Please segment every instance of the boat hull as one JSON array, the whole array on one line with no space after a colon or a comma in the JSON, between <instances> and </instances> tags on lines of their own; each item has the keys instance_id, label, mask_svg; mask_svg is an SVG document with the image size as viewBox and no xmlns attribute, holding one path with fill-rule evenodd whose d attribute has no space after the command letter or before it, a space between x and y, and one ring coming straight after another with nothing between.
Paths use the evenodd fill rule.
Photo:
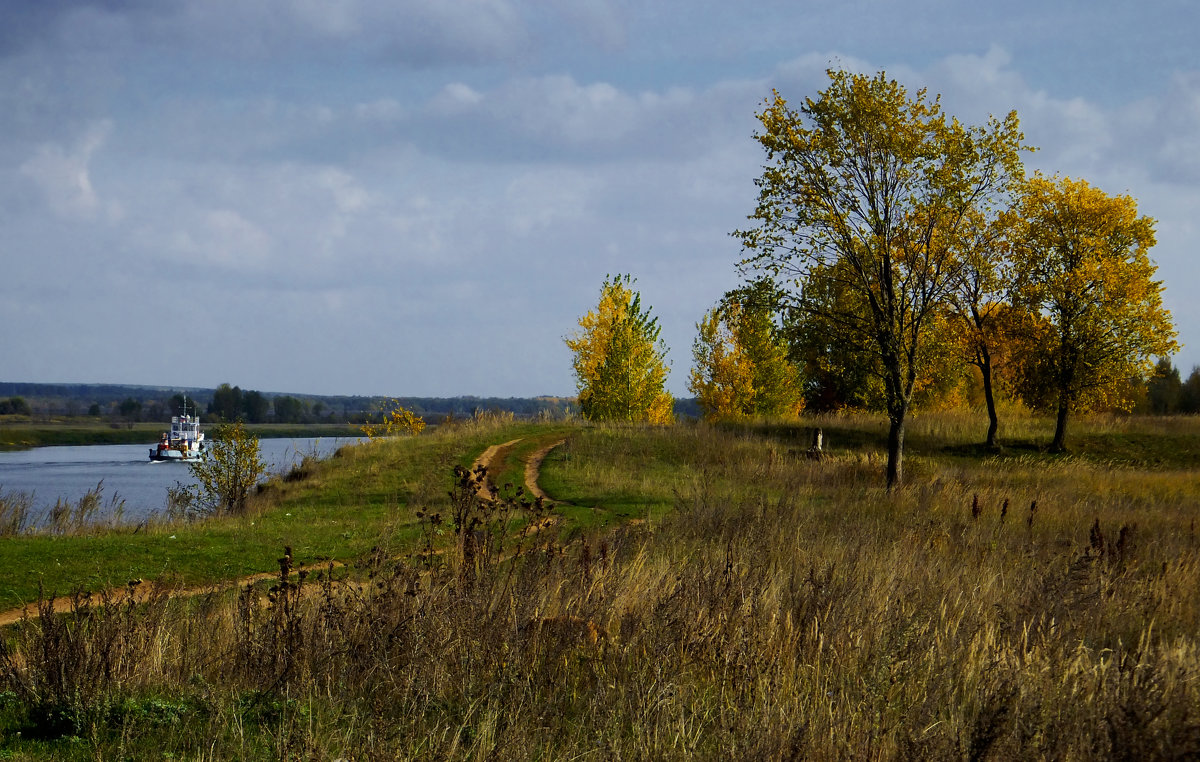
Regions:
<instances>
[{"instance_id":1,"label":"boat hull","mask_svg":"<svg viewBox=\"0 0 1200 762\"><path fill-rule=\"evenodd\" d=\"M163 450L151 448L149 452L149 459L153 462L180 462L191 463L200 461L203 458L201 452L191 453L184 453L177 449L169 449Z\"/></svg>"}]
</instances>

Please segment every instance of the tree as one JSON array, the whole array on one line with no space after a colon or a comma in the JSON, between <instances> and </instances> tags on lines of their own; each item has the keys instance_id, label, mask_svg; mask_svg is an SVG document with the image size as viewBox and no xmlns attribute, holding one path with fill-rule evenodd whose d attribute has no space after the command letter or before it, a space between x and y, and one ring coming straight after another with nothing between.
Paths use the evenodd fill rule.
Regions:
<instances>
[{"instance_id":1,"label":"tree","mask_svg":"<svg viewBox=\"0 0 1200 762\"><path fill-rule=\"evenodd\" d=\"M989 423L985 439L985 447L996 448L999 423L995 394L996 369L997 361L1020 322L1020 313L1009 304L1010 295L1015 287L1015 276L1010 255L1011 231L1016 222L1008 209L991 216L982 208L972 208L964 216L956 244L960 255L960 264L949 297L950 308L960 332L961 342L967 362L979 369Z\"/></svg>"},{"instance_id":2,"label":"tree","mask_svg":"<svg viewBox=\"0 0 1200 762\"><path fill-rule=\"evenodd\" d=\"M803 406L802 389L797 368L788 360L788 347L773 317L772 305L777 299L773 285L768 280L761 280L743 289L726 294L721 304L711 310L697 326L698 335L693 347L694 363L688 389L697 395L699 404L709 419L747 417L787 417L797 415Z\"/></svg>"},{"instance_id":3,"label":"tree","mask_svg":"<svg viewBox=\"0 0 1200 762\"><path fill-rule=\"evenodd\" d=\"M729 310L723 310L718 306L709 311L697 325L698 335L693 346L694 364L687 389L694 394L706 418L710 420L740 417L749 414L750 402L753 395L753 369L731 326L740 316L740 310L731 315Z\"/></svg>"},{"instance_id":4,"label":"tree","mask_svg":"<svg viewBox=\"0 0 1200 762\"><path fill-rule=\"evenodd\" d=\"M1193 367L1187 379L1183 382L1180 395L1180 412L1191 414L1200 413L1200 367Z\"/></svg>"},{"instance_id":5,"label":"tree","mask_svg":"<svg viewBox=\"0 0 1200 762\"><path fill-rule=\"evenodd\" d=\"M14 396L4 400L0 400L0 415L17 415L32 416L32 410L27 401L23 398L19 396Z\"/></svg>"},{"instance_id":6,"label":"tree","mask_svg":"<svg viewBox=\"0 0 1200 762\"><path fill-rule=\"evenodd\" d=\"M130 397L122 401L118 407L121 417L130 422L136 421L140 416L142 409L142 403L137 399Z\"/></svg>"},{"instance_id":7,"label":"tree","mask_svg":"<svg viewBox=\"0 0 1200 762\"><path fill-rule=\"evenodd\" d=\"M1172 414L1180 412L1183 393L1183 384L1179 371L1173 365L1168 357L1161 357L1155 367L1154 373L1147 383L1147 405L1151 413L1161 415Z\"/></svg>"},{"instance_id":8,"label":"tree","mask_svg":"<svg viewBox=\"0 0 1200 762\"><path fill-rule=\"evenodd\" d=\"M243 410L242 399L242 392L238 386L231 387L228 383L222 383L213 393L213 398L208 407L208 413L225 422L232 422L238 420L242 415Z\"/></svg>"},{"instance_id":9,"label":"tree","mask_svg":"<svg viewBox=\"0 0 1200 762\"><path fill-rule=\"evenodd\" d=\"M597 309L589 312L578 321L582 331L564 339L574 354L573 363L581 412L587 420L641 422L664 424L673 421L673 398L665 389L668 368L665 362L667 348L659 338L660 328L648 309L642 310L640 294L630 288L635 281L628 274L604 280Z\"/></svg>"},{"instance_id":10,"label":"tree","mask_svg":"<svg viewBox=\"0 0 1200 762\"><path fill-rule=\"evenodd\" d=\"M279 423L300 423L304 416L306 411L306 406L303 401L295 397L286 395L274 398L274 413L275 421Z\"/></svg>"},{"instance_id":11,"label":"tree","mask_svg":"<svg viewBox=\"0 0 1200 762\"><path fill-rule=\"evenodd\" d=\"M1073 410L1127 405L1128 379L1147 377L1153 367L1152 358L1178 350L1171 316L1161 303L1162 282L1153 280L1156 269L1147 252L1155 243L1153 218L1138 215L1135 200L1129 196L1111 196L1081 180L1037 175L1031 178L1021 196L1018 209L1023 225L1014 254L1026 285L1023 299L1044 318L1044 339L1030 360L1029 378L1044 391L1041 402L1057 412L1056 430L1050 449L1064 451L1068 417Z\"/></svg>"},{"instance_id":12,"label":"tree","mask_svg":"<svg viewBox=\"0 0 1200 762\"><path fill-rule=\"evenodd\" d=\"M248 390L242 394L242 409L247 423L262 423L266 421L270 408L270 401L260 392L252 390Z\"/></svg>"},{"instance_id":13,"label":"tree","mask_svg":"<svg viewBox=\"0 0 1200 762\"><path fill-rule=\"evenodd\" d=\"M922 89L914 97L882 73L874 77L830 70L830 87L794 110L777 92L759 117L764 130L755 136L767 152L767 163L760 178L754 229L736 232L746 251L740 267L768 273L795 296L805 282L826 281L821 287L840 294L851 310L823 317L871 351L878 363L889 420L887 482L890 489L901 483L904 427L926 349L932 316L943 307L960 265L953 242L965 213L994 193L1003 193L1021 173L1018 155L1022 139L1015 112L984 127L966 127L942 114L938 99L929 100Z\"/></svg>"},{"instance_id":14,"label":"tree","mask_svg":"<svg viewBox=\"0 0 1200 762\"><path fill-rule=\"evenodd\" d=\"M258 438L246 432L241 422L228 426L218 426L213 429L201 459L190 464L191 472L197 483L196 488L176 490L172 497L178 501L181 496L195 511L210 514L240 513L245 509L247 497L265 472L266 464L261 460Z\"/></svg>"},{"instance_id":15,"label":"tree","mask_svg":"<svg viewBox=\"0 0 1200 762\"><path fill-rule=\"evenodd\" d=\"M815 267L802 281L784 309L784 331L789 345L789 359L800 369L805 409L817 412L832 412L848 408L885 410L881 371L872 340L848 329L837 316L849 313L865 314L866 309L853 294L834 278L822 277Z\"/></svg>"}]
</instances>

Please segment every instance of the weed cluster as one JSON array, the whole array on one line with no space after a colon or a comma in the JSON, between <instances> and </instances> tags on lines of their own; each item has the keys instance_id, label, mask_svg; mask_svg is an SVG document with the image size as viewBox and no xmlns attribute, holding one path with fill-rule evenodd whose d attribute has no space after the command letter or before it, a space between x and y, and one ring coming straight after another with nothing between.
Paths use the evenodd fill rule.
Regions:
<instances>
[{"instance_id":1,"label":"weed cluster","mask_svg":"<svg viewBox=\"0 0 1200 762\"><path fill-rule=\"evenodd\" d=\"M0 492L0 537L12 537L21 535L40 534L60 535L93 533L123 525L124 500L115 494L105 501L103 494L103 480L77 500L73 502L60 498L40 515L33 509L34 495L22 492ZM104 522L99 521L98 516L104 516Z\"/></svg>"}]
</instances>

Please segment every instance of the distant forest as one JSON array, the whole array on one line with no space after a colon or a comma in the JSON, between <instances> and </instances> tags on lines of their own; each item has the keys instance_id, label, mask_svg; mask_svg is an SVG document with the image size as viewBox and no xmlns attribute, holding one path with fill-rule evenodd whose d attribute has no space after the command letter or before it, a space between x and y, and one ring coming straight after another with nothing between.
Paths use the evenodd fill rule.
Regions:
<instances>
[{"instance_id":1,"label":"distant forest","mask_svg":"<svg viewBox=\"0 0 1200 762\"><path fill-rule=\"evenodd\" d=\"M484 411L510 412L518 417L566 416L575 410L572 398L557 397L509 398L465 396L445 398L427 397L337 396L290 394L245 390L225 383L216 389L121 385L0 382L0 400L7 402L18 398L26 407L10 411L45 420L56 417L93 417L124 421L162 421L180 412L185 398L189 412L197 408L205 420L218 421L242 420L253 423L313 423L334 422L363 423L378 417L383 407L394 399L432 423L450 416L462 418Z\"/></svg>"}]
</instances>

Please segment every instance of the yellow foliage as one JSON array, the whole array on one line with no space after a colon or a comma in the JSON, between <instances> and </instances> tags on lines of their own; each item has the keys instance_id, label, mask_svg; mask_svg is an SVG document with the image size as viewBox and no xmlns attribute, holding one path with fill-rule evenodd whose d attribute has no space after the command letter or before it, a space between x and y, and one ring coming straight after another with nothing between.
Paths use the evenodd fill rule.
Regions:
<instances>
[{"instance_id":1,"label":"yellow foliage","mask_svg":"<svg viewBox=\"0 0 1200 762\"><path fill-rule=\"evenodd\" d=\"M699 333L693 348L695 363L691 371L688 388L696 397L699 405L710 420L744 416L746 403L753 394L753 370L744 352L722 319L718 308L713 308L697 326Z\"/></svg>"},{"instance_id":2,"label":"yellow foliage","mask_svg":"<svg viewBox=\"0 0 1200 762\"><path fill-rule=\"evenodd\" d=\"M389 411L385 411L383 424L376 425L367 423L360 428L368 438L374 438L383 436L410 435L414 436L418 435L425 429L426 425L422 417L416 415L411 411L403 407L397 400L393 399L391 403L394 407Z\"/></svg>"},{"instance_id":3,"label":"yellow foliage","mask_svg":"<svg viewBox=\"0 0 1200 762\"><path fill-rule=\"evenodd\" d=\"M1162 282L1153 279L1156 269L1147 252L1155 243L1153 218L1138 215L1135 200L1128 196L1111 196L1081 180L1037 175L1030 179L1020 202L1022 236L1014 254L1027 285L1022 297L1040 313L1036 329L1041 338L1031 359L1028 387L1042 386L1042 405L1062 409L1127 407L1130 378L1146 378L1153 369L1153 357L1166 355L1179 349L1171 315L1162 305Z\"/></svg>"},{"instance_id":4,"label":"yellow foliage","mask_svg":"<svg viewBox=\"0 0 1200 762\"><path fill-rule=\"evenodd\" d=\"M573 367L577 382L579 404L584 418L595 421L647 422L654 424L668 424L674 421L674 399L664 390L668 370L665 360L666 348L659 339L657 320L641 307L640 294L630 288L634 280L627 275L605 279L598 306L579 319L580 332L564 339L574 354Z\"/></svg>"},{"instance_id":5,"label":"yellow foliage","mask_svg":"<svg viewBox=\"0 0 1200 762\"><path fill-rule=\"evenodd\" d=\"M699 334L693 346L694 365L690 374L689 387L709 420L739 418L748 416L791 417L798 415L803 406L798 370L787 360L785 344L777 337L768 311L761 309L748 310L735 301L708 312L697 326Z\"/></svg>"}]
</instances>

